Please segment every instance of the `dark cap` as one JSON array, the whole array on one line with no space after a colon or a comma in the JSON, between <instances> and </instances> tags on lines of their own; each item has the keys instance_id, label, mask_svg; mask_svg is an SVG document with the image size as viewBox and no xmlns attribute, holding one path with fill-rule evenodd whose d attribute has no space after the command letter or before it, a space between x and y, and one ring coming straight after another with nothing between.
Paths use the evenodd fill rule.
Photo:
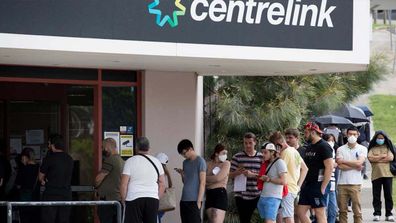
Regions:
<instances>
[{"instance_id":1,"label":"dark cap","mask_svg":"<svg viewBox=\"0 0 396 223\"><path fill-rule=\"evenodd\" d=\"M313 130L321 134L324 132L319 128L319 126L313 122L308 122L304 127L304 129Z\"/></svg>"}]
</instances>

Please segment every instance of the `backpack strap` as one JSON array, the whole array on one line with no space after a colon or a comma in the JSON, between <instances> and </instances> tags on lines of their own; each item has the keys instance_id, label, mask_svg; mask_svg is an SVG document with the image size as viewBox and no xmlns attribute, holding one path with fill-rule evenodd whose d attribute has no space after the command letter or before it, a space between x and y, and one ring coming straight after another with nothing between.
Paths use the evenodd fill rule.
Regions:
<instances>
[{"instance_id":1,"label":"backpack strap","mask_svg":"<svg viewBox=\"0 0 396 223\"><path fill-rule=\"evenodd\" d=\"M159 175L160 177L159 171L157 167L154 163L150 158L143 154L138 154L136 155L140 155L146 158L154 167L157 173L157 182L159 179Z\"/></svg>"}]
</instances>

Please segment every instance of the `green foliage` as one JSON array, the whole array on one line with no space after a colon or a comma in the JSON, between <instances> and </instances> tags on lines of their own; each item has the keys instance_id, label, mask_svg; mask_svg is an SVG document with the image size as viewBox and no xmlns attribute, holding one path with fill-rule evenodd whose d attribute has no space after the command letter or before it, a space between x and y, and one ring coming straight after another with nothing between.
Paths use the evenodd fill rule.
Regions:
<instances>
[{"instance_id":1,"label":"green foliage","mask_svg":"<svg viewBox=\"0 0 396 223\"><path fill-rule=\"evenodd\" d=\"M395 126L396 120L396 96L390 95L374 95L369 98L370 100L370 107L374 113L373 120L374 130L382 130L386 132L394 144L396 140L396 130Z\"/></svg>"}]
</instances>

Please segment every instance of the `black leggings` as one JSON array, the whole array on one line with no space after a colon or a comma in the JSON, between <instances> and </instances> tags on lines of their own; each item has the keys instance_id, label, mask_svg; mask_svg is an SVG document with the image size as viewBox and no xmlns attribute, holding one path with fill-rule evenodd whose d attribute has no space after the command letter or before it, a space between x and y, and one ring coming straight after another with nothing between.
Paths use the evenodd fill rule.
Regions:
<instances>
[{"instance_id":1,"label":"black leggings","mask_svg":"<svg viewBox=\"0 0 396 223\"><path fill-rule=\"evenodd\" d=\"M251 218L253 213L257 206L258 200L259 202L259 197L256 198L251 200L247 200L243 199L240 197L235 197L236 204L239 215L240 223L250 223Z\"/></svg>"}]
</instances>

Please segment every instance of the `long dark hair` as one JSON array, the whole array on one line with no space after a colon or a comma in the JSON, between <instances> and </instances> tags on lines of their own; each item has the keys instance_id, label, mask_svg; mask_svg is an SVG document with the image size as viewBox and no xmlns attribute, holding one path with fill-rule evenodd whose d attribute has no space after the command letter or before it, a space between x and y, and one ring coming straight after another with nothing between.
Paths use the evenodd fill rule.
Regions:
<instances>
[{"instance_id":1,"label":"long dark hair","mask_svg":"<svg viewBox=\"0 0 396 223\"><path fill-rule=\"evenodd\" d=\"M216 153L220 153L221 151L225 150L225 146L222 144L220 143L216 145L212 154L210 157L211 160L214 160L216 156Z\"/></svg>"},{"instance_id":2,"label":"long dark hair","mask_svg":"<svg viewBox=\"0 0 396 223\"><path fill-rule=\"evenodd\" d=\"M377 146L376 140L378 136L379 135L385 136L384 137L384 145L386 145L389 150L395 155L395 150L394 146L392 142L389 138L387 134L382 130L378 130L380 131L376 131L373 137L369 143L368 150L368 151L374 147Z\"/></svg>"}]
</instances>

